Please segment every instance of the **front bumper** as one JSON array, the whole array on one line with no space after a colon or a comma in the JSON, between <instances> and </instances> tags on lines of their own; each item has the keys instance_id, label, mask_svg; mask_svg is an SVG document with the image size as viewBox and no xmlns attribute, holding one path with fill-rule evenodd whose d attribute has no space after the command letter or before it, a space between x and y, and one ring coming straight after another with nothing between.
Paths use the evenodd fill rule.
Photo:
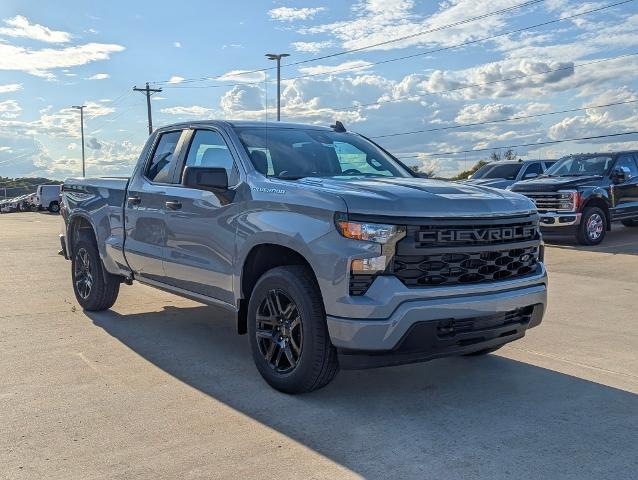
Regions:
<instances>
[{"instance_id":1,"label":"front bumper","mask_svg":"<svg viewBox=\"0 0 638 480\"><path fill-rule=\"evenodd\" d=\"M571 212L547 212L545 213L539 213L539 224L542 229L549 227L561 227L576 226L580 224L581 218L581 213Z\"/></svg>"},{"instance_id":2,"label":"front bumper","mask_svg":"<svg viewBox=\"0 0 638 480\"><path fill-rule=\"evenodd\" d=\"M436 288L412 289L414 295L410 298L404 297L401 302L388 317L375 319L347 318L327 315L327 323L333 345L338 349L342 368L364 368L415 362L468 353L498 346L523 337L527 329L541 324L547 301L547 277L543 268L542 273L524 282L512 282L506 290L496 286L491 292L462 293L459 289L457 295L451 295L448 288L445 295L436 296ZM427 297L419 296L418 292L427 292Z\"/></svg>"}]
</instances>

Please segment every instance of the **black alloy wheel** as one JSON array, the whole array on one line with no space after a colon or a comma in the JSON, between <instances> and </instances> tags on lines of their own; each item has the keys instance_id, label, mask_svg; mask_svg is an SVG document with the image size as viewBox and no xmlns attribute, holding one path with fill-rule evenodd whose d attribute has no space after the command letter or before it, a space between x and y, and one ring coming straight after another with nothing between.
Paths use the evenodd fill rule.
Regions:
<instances>
[{"instance_id":1,"label":"black alloy wheel","mask_svg":"<svg viewBox=\"0 0 638 480\"><path fill-rule=\"evenodd\" d=\"M270 367L278 373L283 374L289 373L296 368L302 352L303 338L302 320L297 306L290 296L280 289L270 289L258 308L256 321L257 325L255 333L260 352Z\"/></svg>"},{"instance_id":2,"label":"black alloy wheel","mask_svg":"<svg viewBox=\"0 0 638 480\"><path fill-rule=\"evenodd\" d=\"M74 280L77 294L83 299L85 300L89 298L93 285L95 273L88 251L83 247L78 249L75 255L75 261L73 266L74 270Z\"/></svg>"}]
</instances>

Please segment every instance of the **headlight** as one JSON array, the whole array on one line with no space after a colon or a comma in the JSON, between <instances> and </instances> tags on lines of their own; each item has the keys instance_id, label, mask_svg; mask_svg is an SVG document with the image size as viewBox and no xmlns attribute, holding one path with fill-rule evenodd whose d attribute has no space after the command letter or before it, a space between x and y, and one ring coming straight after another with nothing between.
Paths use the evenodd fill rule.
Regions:
<instances>
[{"instance_id":1,"label":"headlight","mask_svg":"<svg viewBox=\"0 0 638 480\"><path fill-rule=\"evenodd\" d=\"M375 242L381 244L385 244L391 242L395 242L405 236L406 228L402 226L386 224L368 223L357 222L348 220L345 215L340 214L335 217L335 223L337 228L341 235L347 238L358 240Z\"/></svg>"},{"instance_id":2,"label":"headlight","mask_svg":"<svg viewBox=\"0 0 638 480\"><path fill-rule=\"evenodd\" d=\"M579 192L574 190L565 190L563 191L558 191L559 197L559 209L565 210L574 211L578 210L579 206L580 196Z\"/></svg>"}]
</instances>

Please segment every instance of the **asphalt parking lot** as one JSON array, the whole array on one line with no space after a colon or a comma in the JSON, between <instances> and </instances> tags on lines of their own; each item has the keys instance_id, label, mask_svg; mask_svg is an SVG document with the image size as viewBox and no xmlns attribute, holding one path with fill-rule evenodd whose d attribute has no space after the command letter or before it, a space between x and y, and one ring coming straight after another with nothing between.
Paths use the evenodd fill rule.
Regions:
<instances>
[{"instance_id":1,"label":"asphalt parking lot","mask_svg":"<svg viewBox=\"0 0 638 480\"><path fill-rule=\"evenodd\" d=\"M124 286L113 311L87 314L77 307L69 281L70 264L57 254L61 218L48 214L18 213L0 216L0 478L16 479L249 478L417 478L421 479L474 478L620 479L637 478L638 456L638 229L616 228L601 247L583 248L568 240L553 241L546 254L550 278L550 305L543 324L519 341L488 357L444 359L422 364L374 370L342 372L328 388L303 396L286 396L269 388L254 369L245 337L234 335L234 325L215 309L140 285Z\"/></svg>"}]
</instances>

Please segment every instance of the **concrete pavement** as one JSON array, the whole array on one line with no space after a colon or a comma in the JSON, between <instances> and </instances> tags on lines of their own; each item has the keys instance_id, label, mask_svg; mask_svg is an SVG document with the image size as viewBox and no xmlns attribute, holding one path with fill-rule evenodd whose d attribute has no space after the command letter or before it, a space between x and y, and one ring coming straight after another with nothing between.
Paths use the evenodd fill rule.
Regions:
<instances>
[{"instance_id":1,"label":"concrete pavement","mask_svg":"<svg viewBox=\"0 0 638 480\"><path fill-rule=\"evenodd\" d=\"M246 336L235 336L233 323L218 310L137 284L124 287L112 311L86 314L76 304L70 284L70 263L58 256L57 234L63 221L56 215L30 213L0 215L0 478L15 479L323 478L516 479L521 478L582 479L631 478L638 470L638 229L617 228L601 247L584 249L566 240L546 249L551 286L549 310L543 324L520 341L482 358L450 358L422 364L374 370L341 372L329 387L305 396L285 396L265 385L251 362Z\"/></svg>"}]
</instances>

